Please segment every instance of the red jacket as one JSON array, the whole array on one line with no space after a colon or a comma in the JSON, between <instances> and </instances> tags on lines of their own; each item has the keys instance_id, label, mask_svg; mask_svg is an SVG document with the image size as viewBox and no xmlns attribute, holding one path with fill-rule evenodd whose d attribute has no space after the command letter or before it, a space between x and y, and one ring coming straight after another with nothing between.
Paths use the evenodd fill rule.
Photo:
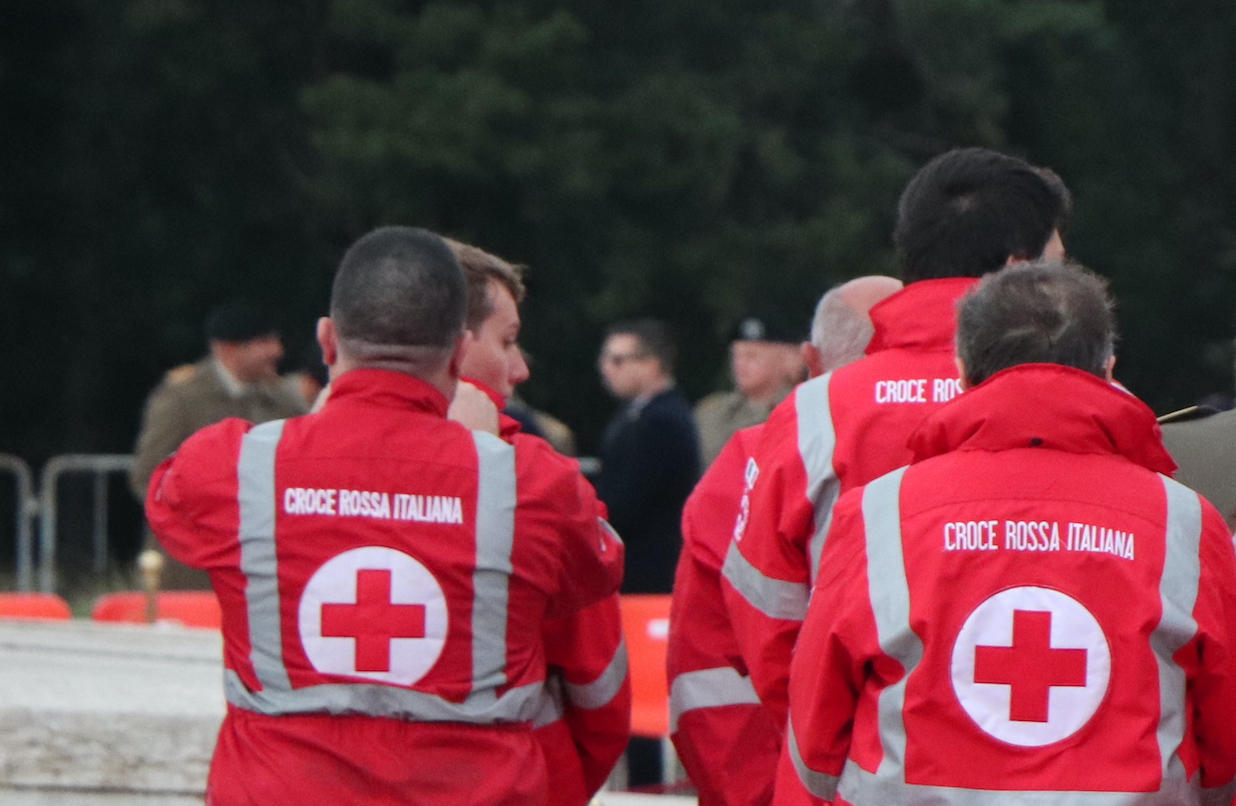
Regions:
<instances>
[{"instance_id":1,"label":"red jacket","mask_svg":"<svg viewBox=\"0 0 1236 806\"><path fill-rule=\"evenodd\" d=\"M670 695L671 737L684 766L698 792L700 806L754 806L771 803L782 730L758 700L737 645L722 596L720 574L744 487L744 473L762 427L756 426L735 432L686 501L682 520L683 550L678 564L671 607L667 665Z\"/></svg>"},{"instance_id":2,"label":"red jacket","mask_svg":"<svg viewBox=\"0 0 1236 806\"><path fill-rule=\"evenodd\" d=\"M534 720L535 735L545 755L547 766L552 772L548 803L552 806L584 806L606 781L629 742L631 726L631 690L618 593L571 616L546 621L544 633L548 678L543 705ZM522 433L520 421L500 413L500 438L517 446L529 441L544 442L541 438ZM501 412L506 402L500 394L475 378L464 379L488 395ZM605 505L598 501L598 517L605 518Z\"/></svg>"},{"instance_id":3,"label":"red jacket","mask_svg":"<svg viewBox=\"0 0 1236 806\"><path fill-rule=\"evenodd\" d=\"M791 653L801 625L834 504L840 494L904 464L911 458L906 442L917 426L961 390L954 358L955 305L977 280L961 278L915 282L870 309L875 332L866 358L802 384L775 409L765 425L748 480L750 486L724 565L725 593L735 633L760 698L784 725Z\"/></svg>"},{"instance_id":4,"label":"red jacket","mask_svg":"<svg viewBox=\"0 0 1236 806\"><path fill-rule=\"evenodd\" d=\"M448 401L430 386L405 374L355 369L336 381L330 401L319 414L255 426L232 419L198 432L155 472L146 512L163 545L182 562L209 571L223 611L225 691L229 704L208 782L208 802L221 805L305 802L365 804L517 804L546 802L545 762L529 726L542 697L546 666L542 634L545 618L566 617L614 592L621 576L623 547L598 516L596 497L571 462L536 441L513 446L443 419Z\"/></svg>"},{"instance_id":5,"label":"red jacket","mask_svg":"<svg viewBox=\"0 0 1236 806\"><path fill-rule=\"evenodd\" d=\"M843 804L1057 803L1100 806L1231 803L1236 767L1236 553L1222 518L1206 501L1167 476L1176 467L1162 446L1154 416L1139 400L1088 374L1058 365L1030 364L1000 372L933 417L913 436L914 462L842 497L824 551L820 575L793 662L789 747L799 776L779 776L777 800L789 802L803 784L817 796Z\"/></svg>"}]
</instances>

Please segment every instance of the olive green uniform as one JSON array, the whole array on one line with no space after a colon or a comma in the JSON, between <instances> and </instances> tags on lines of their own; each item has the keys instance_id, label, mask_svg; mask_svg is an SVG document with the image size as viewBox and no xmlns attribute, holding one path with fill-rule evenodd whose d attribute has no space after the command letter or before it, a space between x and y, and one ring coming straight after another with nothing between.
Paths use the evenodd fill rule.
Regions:
<instances>
[{"instance_id":1,"label":"olive green uniform","mask_svg":"<svg viewBox=\"0 0 1236 806\"><path fill-rule=\"evenodd\" d=\"M1174 478L1203 495L1221 512L1230 528L1236 528L1236 409L1220 412L1204 418L1162 425L1164 445L1180 467Z\"/></svg>"},{"instance_id":2,"label":"olive green uniform","mask_svg":"<svg viewBox=\"0 0 1236 806\"><path fill-rule=\"evenodd\" d=\"M718 392L704 398L695 405L694 416L699 436L701 451L701 468L706 470L736 431L765 422L775 406L788 395L789 389L782 390L770 403L760 403L753 401L737 391Z\"/></svg>"},{"instance_id":3,"label":"olive green uniform","mask_svg":"<svg viewBox=\"0 0 1236 806\"><path fill-rule=\"evenodd\" d=\"M194 364L181 366L169 371L147 399L141 428L135 450L135 461L130 474L130 485L140 501L144 501L149 481L155 467L178 448L182 442L199 429L230 417L238 417L257 423L304 414L307 408L303 400L279 379L249 384L234 390L229 388L214 360L208 357ZM209 588L207 574L183 567L169 558L165 567L162 587L166 589ZM154 547L154 537L147 532L147 546Z\"/></svg>"}]
</instances>

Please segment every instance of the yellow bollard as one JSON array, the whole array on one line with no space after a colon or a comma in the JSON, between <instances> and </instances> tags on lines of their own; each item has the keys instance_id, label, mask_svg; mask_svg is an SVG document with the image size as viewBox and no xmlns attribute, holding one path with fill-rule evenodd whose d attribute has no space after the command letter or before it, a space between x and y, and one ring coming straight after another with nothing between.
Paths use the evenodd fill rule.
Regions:
<instances>
[{"instance_id":1,"label":"yellow bollard","mask_svg":"<svg viewBox=\"0 0 1236 806\"><path fill-rule=\"evenodd\" d=\"M138 566L144 582L146 597L146 621L152 624L156 622L158 617L158 597L162 572L164 564L164 557L160 552L154 549L146 549L138 556Z\"/></svg>"}]
</instances>

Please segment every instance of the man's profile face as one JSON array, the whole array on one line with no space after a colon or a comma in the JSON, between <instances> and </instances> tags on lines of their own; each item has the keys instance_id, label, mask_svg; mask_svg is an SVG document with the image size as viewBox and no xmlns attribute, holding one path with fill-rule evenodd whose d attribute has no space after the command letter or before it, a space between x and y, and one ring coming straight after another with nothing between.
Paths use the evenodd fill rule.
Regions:
<instances>
[{"instance_id":1,"label":"man's profile face","mask_svg":"<svg viewBox=\"0 0 1236 806\"><path fill-rule=\"evenodd\" d=\"M773 396L784 387L793 385L802 373L802 363L797 346L775 342L738 340L731 343L731 368L736 388L745 396L756 399L765 399Z\"/></svg>"},{"instance_id":2,"label":"man's profile face","mask_svg":"<svg viewBox=\"0 0 1236 806\"><path fill-rule=\"evenodd\" d=\"M225 343L225 349L230 353L229 370L238 380L245 383L278 378L278 363L285 353L280 337L272 334L241 342Z\"/></svg>"},{"instance_id":3,"label":"man's profile face","mask_svg":"<svg viewBox=\"0 0 1236 806\"><path fill-rule=\"evenodd\" d=\"M638 337L628 333L617 333L609 336L604 343L598 362L598 366L604 385L616 397L622 400L630 400L636 398L656 380L659 364L654 358L646 353Z\"/></svg>"},{"instance_id":4,"label":"man's profile face","mask_svg":"<svg viewBox=\"0 0 1236 806\"><path fill-rule=\"evenodd\" d=\"M476 332L468 331L466 348L460 370L463 376L476 379L507 399L513 395L516 386L528 379L530 372L518 342L521 325L518 307L509 290L497 280L490 280L486 290L494 312L480 324Z\"/></svg>"}]
</instances>

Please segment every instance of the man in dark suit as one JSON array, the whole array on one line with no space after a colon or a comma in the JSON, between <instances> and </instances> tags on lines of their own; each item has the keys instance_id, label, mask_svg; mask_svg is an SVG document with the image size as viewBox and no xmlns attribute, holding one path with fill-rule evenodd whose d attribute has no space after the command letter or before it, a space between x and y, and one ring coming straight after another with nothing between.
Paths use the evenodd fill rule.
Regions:
<instances>
[{"instance_id":1,"label":"man in dark suit","mask_svg":"<svg viewBox=\"0 0 1236 806\"><path fill-rule=\"evenodd\" d=\"M670 593L681 541L680 522L683 505L699 476L699 446L690 406L674 385L675 345L664 322L646 319L616 324L609 329L599 360L599 369L607 389L624 403L605 431L601 452L601 470L597 480L598 495L609 507L609 520L626 543L627 566L622 589L623 593Z\"/></svg>"}]
</instances>

